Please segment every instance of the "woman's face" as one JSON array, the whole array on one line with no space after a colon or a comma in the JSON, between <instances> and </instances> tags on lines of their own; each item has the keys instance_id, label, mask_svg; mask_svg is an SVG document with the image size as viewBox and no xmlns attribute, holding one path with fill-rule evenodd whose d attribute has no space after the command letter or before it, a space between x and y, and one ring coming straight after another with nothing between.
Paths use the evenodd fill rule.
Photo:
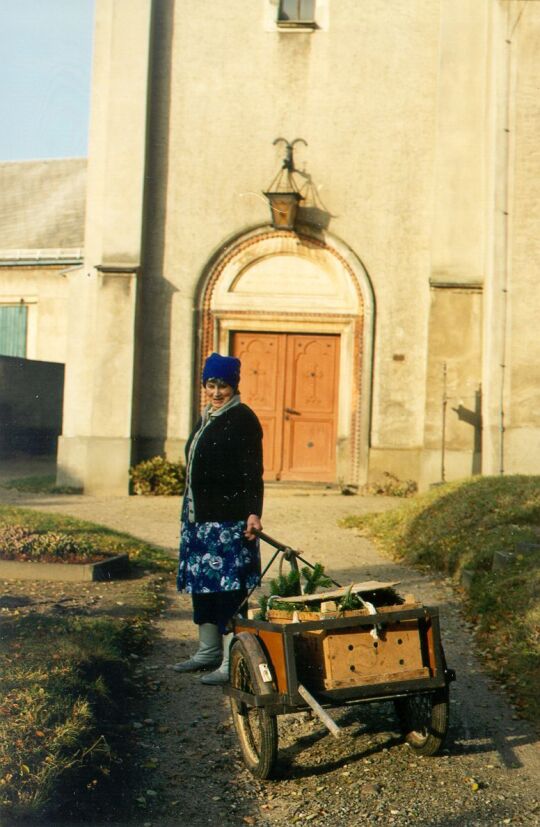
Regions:
<instances>
[{"instance_id":1,"label":"woman's face","mask_svg":"<svg viewBox=\"0 0 540 827\"><path fill-rule=\"evenodd\" d=\"M210 379L206 383L205 388L207 401L211 406L213 410L217 410L224 406L233 396L235 392L234 388L228 384L220 380Z\"/></svg>"}]
</instances>

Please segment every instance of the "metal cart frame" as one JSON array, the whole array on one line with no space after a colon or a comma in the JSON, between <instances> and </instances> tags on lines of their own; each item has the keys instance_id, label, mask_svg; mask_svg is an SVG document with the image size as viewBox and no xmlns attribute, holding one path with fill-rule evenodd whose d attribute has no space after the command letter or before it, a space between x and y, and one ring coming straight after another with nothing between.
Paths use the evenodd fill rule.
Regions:
<instances>
[{"instance_id":1,"label":"metal cart frame","mask_svg":"<svg viewBox=\"0 0 540 827\"><path fill-rule=\"evenodd\" d=\"M237 615L233 620L234 637L231 652L230 683L224 687L224 693L230 697L232 715L246 765L256 777L265 778L271 776L277 757L277 737L276 716L311 708L337 738L341 734L339 728L325 710L331 707L393 699L405 739L421 755L434 755L440 750L447 731L449 705L448 686L455 678L455 672L447 667L441 640L438 608L417 605L386 607L375 614L357 614L326 619L283 622L246 619ZM398 628L400 623L417 629L420 652L416 655L423 668L408 673L374 676L365 679L352 675L349 685L327 687L319 675L309 675L310 663L299 663L299 640L311 632L322 636L346 633L352 650L356 635L366 635L373 628L380 629L384 640L385 629ZM261 535L297 565L296 558L302 559L299 553L265 536Z\"/></svg>"}]
</instances>

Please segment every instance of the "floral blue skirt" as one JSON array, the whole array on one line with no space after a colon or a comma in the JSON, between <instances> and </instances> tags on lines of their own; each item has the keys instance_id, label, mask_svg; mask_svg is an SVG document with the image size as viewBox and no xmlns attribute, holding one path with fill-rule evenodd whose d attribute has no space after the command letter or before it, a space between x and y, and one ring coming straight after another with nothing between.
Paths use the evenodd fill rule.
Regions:
<instances>
[{"instance_id":1,"label":"floral blue skirt","mask_svg":"<svg viewBox=\"0 0 540 827\"><path fill-rule=\"evenodd\" d=\"M248 540L244 537L245 521L192 523L184 519L181 528L179 563L177 577L177 590L189 593L211 593L244 589L250 590L258 584L261 570L259 544L258 539Z\"/></svg>"}]
</instances>

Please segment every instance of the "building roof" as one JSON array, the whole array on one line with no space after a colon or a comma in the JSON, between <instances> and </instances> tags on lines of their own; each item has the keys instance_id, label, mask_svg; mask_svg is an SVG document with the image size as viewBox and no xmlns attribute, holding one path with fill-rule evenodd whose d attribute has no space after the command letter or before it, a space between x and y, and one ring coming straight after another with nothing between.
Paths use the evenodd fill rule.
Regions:
<instances>
[{"instance_id":1,"label":"building roof","mask_svg":"<svg viewBox=\"0 0 540 827\"><path fill-rule=\"evenodd\" d=\"M17 162L0 162L0 257L6 258L6 252L14 252L13 258L24 258L31 251L39 251L34 257L47 259L47 251L65 252L82 249L84 241L84 229L87 161L84 157L63 159L41 160Z\"/></svg>"}]
</instances>

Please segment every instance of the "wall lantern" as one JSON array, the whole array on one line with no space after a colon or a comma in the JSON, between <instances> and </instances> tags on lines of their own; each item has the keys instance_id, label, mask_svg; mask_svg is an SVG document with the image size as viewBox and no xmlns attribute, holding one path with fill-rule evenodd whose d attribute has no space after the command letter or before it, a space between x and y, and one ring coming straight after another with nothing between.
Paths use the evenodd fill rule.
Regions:
<instances>
[{"instance_id":1,"label":"wall lantern","mask_svg":"<svg viewBox=\"0 0 540 827\"><path fill-rule=\"evenodd\" d=\"M294 145L300 142L307 146L306 141L300 138L295 139L291 144L285 138L278 138L273 142L273 146L283 142L286 146L286 153L279 171L264 194L269 201L271 212L271 223L275 229L281 229L294 230L298 206L303 199L294 179L295 169L294 165L293 152Z\"/></svg>"}]
</instances>

